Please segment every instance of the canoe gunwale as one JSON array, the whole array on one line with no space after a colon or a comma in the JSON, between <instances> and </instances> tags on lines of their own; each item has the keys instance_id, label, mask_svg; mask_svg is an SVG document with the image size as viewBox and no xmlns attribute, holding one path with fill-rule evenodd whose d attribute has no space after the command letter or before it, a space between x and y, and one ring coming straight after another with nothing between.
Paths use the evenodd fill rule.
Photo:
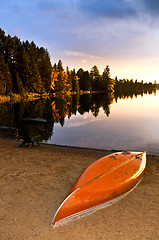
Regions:
<instances>
[{"instance_id":1,"label":"canoe gunwale","mask_svg":"<svg viewBox=\"0 0 159 240\"><path fill-rule=\"evenodd\" d=\"M75 192L80 189L78 189L76 190L69 195L62 203L56 212L54 216L53 220L51 224L51 226L55 226L57 224L64 223L66 221L71 220L77 217L79 217L85 214L85 213L89 213L94 211L100 208L108 206L118 201L126 196L135 189L142 179L140 179L135 185L133 188L119 196L106 202L102 203L90 208L86 209L75 214L69 215L69 216L55 222L54 222L56 215L58 212L60 208L61 208L65 201L66 200Z\"/></svg>"},{"instance_id":2,"label":"canoe gunwale","mask_svg":"<svg viewBox=\"0 0 159 240\"><path fill-rule=\"evenodd\" d=\"M54 225L55 224L54 221L58 212L60 209L64 204L67 200L67 199L71 197L71 195L72 195L80 189L79 187L78 189L77 189L67 196L61 204L57 210L52 221L51 225Z\"/></svg>"}]
</instances>

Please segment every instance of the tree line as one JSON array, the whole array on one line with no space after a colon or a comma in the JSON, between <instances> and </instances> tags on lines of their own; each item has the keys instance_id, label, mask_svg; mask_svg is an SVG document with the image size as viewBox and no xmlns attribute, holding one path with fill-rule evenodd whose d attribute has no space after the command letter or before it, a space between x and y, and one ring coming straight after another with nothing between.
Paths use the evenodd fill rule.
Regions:
<instances>
[{"instance_id":1,"label":"tree line","mask_svg":"<svg viewBox=\"0 0 159 240\"><path fill-rule=\"evenodd\" d=\"M110 78L110 69L108 64L104 70L102 75L100 75L99 68L95 65L93 66L90 72L88 71L84 71L81 67L76 73L76 69L71 70L67 67L65 72L63 66L61 59L58 63L59 64L55 64L52 69L51 78L51 91L54 92L74 92L76 93L80 91L90 91L88 92L97 91L113 91L115 82L114 80Z\"/></svg>"},{"instance_id":2,"label":"tree line","mask_svg":"<svg viewBox=\"0 0 159 240\"><path fill-rule=\"evenodd\" d=\"M61 60L56 64L52 66L49 54L47 50L42 47L39 48L33 41L30 44L29 41L21 42L19 38L15 36L11 37L10 35L6 36L4 31L0 28L0 95L8 95L14 93L22 95L29 93L37 93L41 94L48 93L78 93L81 91L87 92L99 91L103 91L110 92L117 91L120 93L127 91L136 91L147 88L153 89L157 85L151 83L147 84L140 82L135 81L126 79L118 80L117 77L113 80L110 76L110 69L108 65L105 68L102 75L96 65L93 66L90 72L86 71L81 68L76 72L76 69L71 70L67 67L65 71Z\"/></svg>"}]
</instances>

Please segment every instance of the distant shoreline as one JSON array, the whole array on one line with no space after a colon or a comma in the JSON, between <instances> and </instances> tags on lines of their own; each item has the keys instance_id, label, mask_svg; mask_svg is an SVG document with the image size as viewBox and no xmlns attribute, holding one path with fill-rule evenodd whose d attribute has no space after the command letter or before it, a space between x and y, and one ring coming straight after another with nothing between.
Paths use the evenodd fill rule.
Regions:
<instances>
[{"instance_id":1,"label":"distant shoreline","mask_svg":"<svg viewBox=\"0 0 159 240\"><path fill-rule=\"evenodd\" d=\"M46 93L38 94L40 93L26 93L22 95L18 94L10 93L10 94L6 96L4 95L0 95L0 103L9 102L13 101L14 102L23 100L30 101L34 101L40 99L44 99L52 97L59 97L63 95L74 95L78 94L81 95L86 94L103 93L108 93L105 91L85 91L81 90L77 93L78 92L70 92L72 91L64 92ZM153 91L151 92L159 90L159 84L156 84L158 85L154 88L140 89L136 91L138 92L132 92L132 94L140 94L145 92L143 91L148 91L146 92ZM126 92L119 91L118 95Z\"/></svg>"}]
</instances>

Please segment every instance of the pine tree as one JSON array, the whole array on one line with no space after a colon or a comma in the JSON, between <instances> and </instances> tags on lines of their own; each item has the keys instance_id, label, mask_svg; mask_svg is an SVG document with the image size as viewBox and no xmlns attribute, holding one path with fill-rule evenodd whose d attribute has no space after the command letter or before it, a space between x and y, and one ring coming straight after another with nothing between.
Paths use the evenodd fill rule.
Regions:
<instances>
[{"instance_id":1,"label":"pine tree","mask_svg":"<svg viewBox=\"0 0 159 240\"><path fill-rule=\"evenodd\" d=\"M103 90L108 91L112 91L114 90L114 86L115 82L114 80L110 78L110 69L108 65L107 65L103 72L102 77L102 83L101 85Z\"/></svg>"},{"instance_id":2,"label":"pine tree","mask_svg":"<svg viewBox=\"0 0 159 240\"><path fill-rule=\"evenodd\" d=\"M6 94L6 95L10 93L12 90L12 84L11 75L9 69L8 64L5 63L3 55L0 52L0 81L1 91L0 89L1 94Z\"/></svg>"},{"instance_id":3,"label":"pine tree","mask_svg":"<svg viewBox=\"0 0 159 240\"><path fill-rule=\"evenodd\" d=\"M0 71L0 95L4 95L5 93L5 89L6 91L4 80L4 76L1 70Z\"/></svg>"},{"instance_id":4,"label":"pine tree","mask_svg":"<svg viewBox=\"0 0 159 240\"><path fill-rule=\"evenodd\" d=\"M97 91L100 90L101 78L98 68L96 65L94 65L91 70L90 75L92 85L92 89L93 91Z\"/></svg>"},{"instance_id":5,"label":"pine tree","mask_svg":"<svg viewBox=\"0 0 159 240\"><path fill-rule=\"evenodd\" d=\"M5 50L5 46L4 48L6 39L5 33L0 27L0 52L3 56L4 54Z\"/></svg>"},{"instance_id":6,"label":"pine tree","mask_svg":"<svg viewBox=\"0 0 159 240\"><path fill-rule=\"evenodd\" d=\"M19 76L19 74L20 73L16 72L15 81L16 79L16 92L20 94L21 95L23 95L24 91L23 83L22 82Z\"/></svg>"},{"instance_id":7,"label":"pine tree","mask_svg":"<svg viewBox=\"0 0 159 240\"><path fill-rule=\"evenodd\" d=\"M44 88L43 90L48 92L50 91L51 81L51 76L52 68L50 59L49 54L42 46L39 50L38 48L37 55L37 64L38 68L41 78L42 84Z\"/></svg>"},{"instance_id":8,"label":"pine tree","mask_svg":"<svg viewBox=\"0 0 159 240\"><path fill-rule=\"evenodd\" d=\"M62 62L63 61L59 60L57 66L57 71L60 72L64 71Z\"/></svg>"},{"instance_id":9,"label":"pine tree","mask_svg":"<svg viewBox=\"0 0 159 240\"><path fill-rule=\"evenodd\" d=\"M10 72L8 65L7 63L6 65L5 75L6 87L6 95L10 94L12 91L12 80Z\"/></svg>"},{"instance_id":10,"label":"pine tree","mask_svg":"<svg viewBox=\"0 0 159 240\"><path fill-rule=\"evenodd\" d=\"M35 58L30 58L29 65L30 70L31 74L31 84L32 92L41 93L43 91L42 87L42 83L40 74L36 63L34 59Z\"/></svg>"},{"instance_id":11,"label":"pine tree","mask_svg":"<svg viewBox=\"0 0 159 240\"><path fill-rule=\"evenodd\" d=\"M24 46L22 46L20 52L20 57L19 61L18 70L19 76L21 79L24 87L27 92L32 92L33 88L32 90L31 75L31 73L29 65L29 59L28 54L27 54Z\"/></svg>"},{"instance_id":12,"label":"pine tree","mask_svg":"<svg viewBox=\"0 0 159 240\"><path fill-rule=\"evenodd\" d=\"M88 71L84 71L83 76L84 90L87 91L92 91L91 81L89 72Z\"/></svg>"},{"instance_id":13,"label":"pine tree","mask_svg":"<svg viewBox=\"0 0 159 240\"><path fill-rule=\"evenodd\" d=\"M72 88L72 91L78 93L79 91L79 79L77 75L76 74L75 70L74 68L71 72L70 76Z\"/></svg>"},{"instance_id":14,"label":"pine tree","mask_svg":"<svg viewBox=\"0 0 159 240\"><path fill-rule=\"evenodd\" d=\"M79 79L79 84L80 90L87 91L91 91L92 89L91 83L91 79L90 75L88 71L85 71L81 68L80 68L77 73L77 75Z\"/></svg>"},{"instance_id":15,"label":"pine tree","mask_svg":"<svg viewBox=\"0 0 159 240\"><path fill-rule=\"evenodd\" d=\"M9 71L6 66L6 71L9 73L10 71L10 75L12 82L12 88L11 85L8 85L7 89L11 89L13 90L12 91L17 93L23 89L23 90L31 92L38 92L42 93L50 90L51 80L51 72L52 68L50 58L47 49L42 48L38 48L33 41L30 44L29 41L21 42L15 35L12 39L11 35L5 36L5 32L0 29L0 52L3 56L3 59L5 63L5 66L8 65ZM3 75L4 77L4 72L1 72L1 80ZM8 80L9 82L9 77Z\"/></svg>"}]
</instances>

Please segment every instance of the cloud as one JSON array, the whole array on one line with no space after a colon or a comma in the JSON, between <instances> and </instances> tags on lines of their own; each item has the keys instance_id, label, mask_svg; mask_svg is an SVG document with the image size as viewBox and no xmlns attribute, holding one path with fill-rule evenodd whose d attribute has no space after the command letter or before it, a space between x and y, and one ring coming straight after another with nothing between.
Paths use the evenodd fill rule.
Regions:
<instances>
[{"instance_id":1,"label":"cloud","mask_svg":"<svg viewBox=\"0 0 159 240\"><path fill-rule=\"evenodd\" d=\"M82 25L82 29L87 28L88 22L93 24L98 22L104 20L106 25L108 20L115 22L121 21L125 21L128 25L130 21L134 21L139 23L143 22L151 27L158 27L156 19L158 18L159 14L159 0L112 0L114 1L108 0L101 0L103 1L95 0L39 0L41 1L35 0L34 4L36 5L36 11L39 12L42 18L50 18L50 24L52 22L56 24L58 28L65 32L69 32L73 34L78 34ZM98 28L100 28L100 24Z\"/></svg>"},{"instance_id":2,"label":"cloud","mask_svg":"<svg viewBox=\"0 0 159 240\"><path fill-rule=\"evenodd\" d=\"M144 18L144 16L148 14L151 18L158 17L159 13L159 1L157 0L112 0L114 1L108 0L101 0L103 1L95 0L88 1L84 0L76 0L76 7L81 13L85 13L88 16L94 17L94 18L98 17L105 18L122 19L126 19L131 18L140 19Z\"/></svg>"},{"instance_id":3,"label":"cloud","mask_svg":"<svg viewBox=\"0 0 159 240\"><path fill-rule=\"evenodd\" d=\"M70 12L74 7L74 1L72 0L40 0L37 4L38 9L42 11L49 12Z\"/></svg>"},{"instance_id":4,"label":"cloud","mask_svg":"<svg viewBox=\"0 0 159 240\"><path fill-rule=\"evenodd\" d=\"M134 4L133 5L133 1L127 0L112 0L114 1L106 0L100 1L100 2L97 0L86 1L82 0L77 0L77 4L80 10L86 13L87 13L93 17L94 15L94 17L99 16L97 17L116 18L128 18L133 16L137 16L137 10Z\"/></svg>"},{"instance_id":5,"label":"cloud","mask_svg":"<svg viewBox=\"0 0 159 240\"><path fill-rule=\"evenodd\" d=\"M151 15L153 17L157 16L158 18L159 12L159 1L157 0L142 0L141 2L143 3L143 7L145 11Z\"/></svg>"},{"instance_id":6,"label":"cloud","mask_svg":"<svg viewBox=\"0 0 159 240\"><path fill-rule=\"evenodd\" d=\"M95 0L44 0L40 0L37 4L38 9L43 12L60 14L60 16L65 13L69 18L74 12L77 13L76 18L80 17L78 16L89 17L116 18L129 18L135 16L137 16L138 12L135 4L133 3L138 0L131 1L133 0L101 0L103 1Z\"/></svg>"},{"instance_id":7,"label":"cloud","mask_svg":"<svg viewBox=\"0 0 159 240\"><path fill-rule=\"evenodd\" d=\"M95 59L99 59L102 58L98 56L94 56L86 53L75 51L71 51L65 50L64 53L66 56L71 57L79 57L84 58Z\"/></svg>"}]
</instances>

